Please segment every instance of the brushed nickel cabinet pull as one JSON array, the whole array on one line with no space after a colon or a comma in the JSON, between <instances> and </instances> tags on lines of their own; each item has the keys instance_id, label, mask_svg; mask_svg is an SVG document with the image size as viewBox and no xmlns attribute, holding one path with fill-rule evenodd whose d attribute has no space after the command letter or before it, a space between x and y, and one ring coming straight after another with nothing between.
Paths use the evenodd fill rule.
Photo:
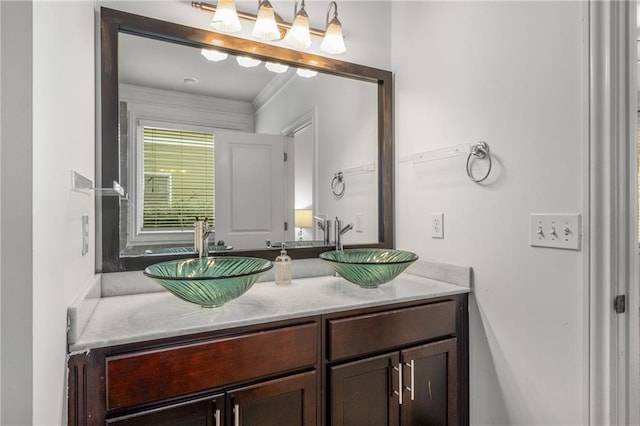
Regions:
<instances>
[{"instance_id":1,"label":"brushed nickel cabinet pull","mask_svg":"<svg viewBox=\"0 0 640 426\"><path fill-rule=\"evenodd\" d=\"M398 371L398 391L394 391L394 394L398 395L399 399L399 405L403 405L403 388L402 367L402 363L399 363L397 367L392 367L395 369L394 370Z\"/></svg>"},{"instance_id":2,"label":"brushed nickel cabinet pull","mask_svg":"<svg viewBox=\"0 0 640 426\"><path fill-rule=\"evenodd\" d=\"M240 409L238 404L235 404L234 407L233 411L234 415L234 426L240 426Z\"/></svg>"},{"instance_id":3,"label":"brushed nickel cabinet pull","mask_svg":"<svg viewBox=\"0 0 640 426\"><path fill-rule=\"evenodd\" d=\"M220 415L221 417L221 413L220 409L216 409L215 412L215 426L221 426L221 420Z\"/></svg>"}]
</instances>

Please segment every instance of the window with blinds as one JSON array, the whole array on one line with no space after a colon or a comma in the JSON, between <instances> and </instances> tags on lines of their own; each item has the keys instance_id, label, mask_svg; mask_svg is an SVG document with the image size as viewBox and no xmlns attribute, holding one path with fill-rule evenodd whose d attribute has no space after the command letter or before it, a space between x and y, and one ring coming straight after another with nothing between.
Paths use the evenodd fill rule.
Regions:
<instances>
[{"instance_id":1,"label":"window with blinds","mask_svg":"<svg viewBox=\"0 0 640 426\"><path fill-rule=\"evenodd\" d=\"M143 131L143 197L142 201L143 231L192 228L195 218L208 218L210 226L215 226L214 185L214 138L212 133L152 127L144 126Z\"/></svg>"}]
</instances>

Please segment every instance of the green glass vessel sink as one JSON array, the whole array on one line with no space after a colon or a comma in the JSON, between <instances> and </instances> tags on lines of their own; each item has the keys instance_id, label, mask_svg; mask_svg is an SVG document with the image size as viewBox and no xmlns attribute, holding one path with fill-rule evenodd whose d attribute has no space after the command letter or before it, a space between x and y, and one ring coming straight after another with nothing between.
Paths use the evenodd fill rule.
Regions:
<instances>
[{"instance_id":1,"label":"green glass vessel sink","mask_svg":"<svg viewBox=\"0 0 640 426\"><path fill-rule=\"evenodd\" d=\"M219 257L183 259L158 263L147 267L144 271L144 275L153 278L161 285L173 294L183 300L206 307L218 307L246 292L259 278L262 274L272 268L272 263L268 260L249 257Z\"/></svg>"},{"instance_id":2,"label":"green glass vessel sink","mask_svg":"<svg viewBox=\"0 0 640 426\"><path fill-rule=\"evenodd\" d=\"M341 276L347 280L362 287L369 288L374 288L393 279L419 258L415 253L406 251L390 249L347 249L325 252L320 254L320 258L328 262L331 267Z\"/></svg>"}]
</instances>

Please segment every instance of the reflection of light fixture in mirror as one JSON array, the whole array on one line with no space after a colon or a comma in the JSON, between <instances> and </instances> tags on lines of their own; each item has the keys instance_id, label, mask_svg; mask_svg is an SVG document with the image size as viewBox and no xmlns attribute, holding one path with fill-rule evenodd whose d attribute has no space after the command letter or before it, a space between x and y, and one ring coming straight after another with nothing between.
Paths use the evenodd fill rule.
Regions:
<instances>
[{"instance_id":1,"label":"reflection of light fixture in mirror","mask_svg":"<svg viewBox=\"0 0 640 426\"><path fill-rule=\"evenodd\" d=\"M270 71L276 73L283 73L287 71L288 70L288 66L283 64L270 62L266 62L265 67Z\"/></svg>"},{"instance_id":2,"label":"reflection of light fixture in mirror","mask_svg":"<svg viewBox=\"0 0 640 426\"><path fill-rule=\"evenodd\" d=\"M313 214L311 209L296 209L294 212L294 219L295 227L300 228L298 234L300 242L302 241L303 233L303 228L309 228L313 227Z\"/></svg>"},{"instance_id":3,"label":"reflection of light fixture in mirror","mask_svg":"<svg viewBox=\"0 0 640 426\"><path fill-rule=\"evenodd\" d=\"M273 8L269 0L263 0L259 2L259 8L256 21L252 31L252 36L263 40L270 41L275 40L280 38L280 32L277 26L274 13Z\"/></svg>"},{"instance_id":4,"label":"reflection of light fixture in mirror","mask_svg":"<svg viewBox=\"0 0 640 426\"><path fill-rule=\"evenodd\" d=\"M216 30L229 33L241 31L241 26L236 9L235 4L233 0L218 0L215 13L212 20L211 25Z\"/></svg>"},{"instance_id":5,"label":"reflection of light fixture in mirror","mask_svg":"<svg viewBox=\"0 0 640 426\"><path fill-rule=\"evenodd\" d=\"M202 48L201 53L207 60L216 62L224 60L228 57L228 54L226 53L215 50L207 49L203 49Z\"/></svg>"},{"instance_id":6,"label":"reflection of light fixture in mirror","mask_svg":"<svg viewBox=\"0 0 640 426\"><path fill-rule=\"evenodd\" d=\"M260 64L263 61L249 57L241 56L236 57L238 64L244 67L251 68L249 67L254 67Z\"/></svg>"},{"instance_id":7,"label":"reflection of light fixture in mirror","mask_svg":"<svg viewBox=\"0 0 640 426\"><path fill-rule=\"evenodd\" d=\"M318 73L317 71L307 70L309 69L306 69L300 68L296 70L296 74L302 77L309 78L315 77Z\"/></svg>"},{"instance_id":8,"label":"reflection of light fixture in mirror","mask_svg":"<svg viewBox=\"0 0 640 426\"><path fill-rule=\"evenodd\" d=\"M184 84L188 86L193 86L197 85L198 81L196 78L188 76L186 76L182 78Z\"/></svg>"},{"instance_id":9,"label":"reflection of light fixture in mirror","mask_svg":"<svg viewBox=\"0 0 640 426\"><path fill-rule=\"evenodd\" d=\"M295 2L294 7L294 14L295 18L293 23L285 38L286 43L295 48L302 49L306 49L311 46L311 42L308 16L304 8L305 6L304 0L301 0L299 10L298 7L298 1Z\"/></svg>"},{"instance_id":10,"label":"reflection of light fixture in mirror","mask_svg":"<svg viewBox=\"0 0 640 426\"><path fill-rule=\"evenodd\" d=\"M337 4L335 1L331 1L327 10L325 35L320 47L321 50L331 54L341 54L347 51L344 42L341 23L338 19ZM330 12L333 5L334 11L333 18L329 21Z\"/></svg>"}]
</instances>

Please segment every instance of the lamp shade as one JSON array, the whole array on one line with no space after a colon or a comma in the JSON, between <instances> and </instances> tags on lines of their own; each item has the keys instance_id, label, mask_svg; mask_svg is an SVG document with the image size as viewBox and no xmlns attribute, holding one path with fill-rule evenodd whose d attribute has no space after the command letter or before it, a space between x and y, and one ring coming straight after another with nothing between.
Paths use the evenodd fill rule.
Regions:
<instances>
[{"instance_id":1,"label":"lamp shade","mask_svg":"<svg viewBox=\"0 0 640 426\"><path fill-rule=\"evenodd\" d=\"M252 32L252 36L263 40L270 41L280 38L280 33L276 23L275 16L271 3L267 0L263 0L260 4L255 25L254 26Z\"/></svg>"},{"instance_id":2,"label":"lamp shade","mask_svg":"<svg viewBox=\"0 0 640 426\"><path fill-rule=\"evenodd\" d=\"M297 12L292 26L285 37L285 42L292 47L299 49L308 49L311 45L311 39L309 29L309 22L308 17L303 5Z\"/></svg>"},{"instance_id":3,"label":"lamp shade","mask_svg":"<svg viewBox=\"0 0 640 426\"><path fill-rule=\"evenodd\" d=\"M295 227L304 228L309 228L313 227L313 215L312 210L308 209L296 209L294 212L294 217Z\"/></svg>"},{"instance_id":4,"label":"lamp shade","mask_svg":"<svg viewBox=\"0 0 640 426\"><path fill-rule=\"evenodd\" d=\"M254 58L242 56L238 56L236 59L239 65L248 68L254 67L259 65L262 61Z\"/></svg>"},{"instance_id":5,"label":"lamp shade","mask_svg":"<svg viewBox=\"0 0 640 426\"><path fill-rule=\"evenodd\" d=\"M201 53L207 60L216 62L224 60L228 57L228 54L226 53L215 50L207 49L203 49L202 48Z\"/></svg>"},{"instance_id":6,"label":"lamp shade","mask_svg":"<svg viewBox=\"0 0 640 426\"><path fill-rule=\"evenodd\" d=\"M233 0L219 0L216 6L216 10L212 19L211 26L216 30L229 33L241 31L241 25L237 13L235 5Z\"/></svg>"},{"instance_id":7,"label":"lamp shade","mask_svg":"<svg viewBox=\"0 0 640 426\"><path fill-rule=\"evenodd\" d=\"M283 73L287 71L289 67L286 65L278 63L270 62L266 62L265 67L270 71L276 73Z\"/></svg>"},{"instance_id":8,"label":"lamp shade","mask_svg":"<svg viewBox=\"0 0 640 426\"><path fill-rule=\"evenodd\" d=\"M314 77L319 73L316 71L310 70L302 68L300 68L296 70L296 74L302 77L306 78L310 78Z\"/></svg>"},{"instance_id":9,"label":"lamp shade","mask_svg":"<svg viewBox=\"0 0 640 426\"><path fill-rule=\"evenodd\" d=\"M321 50L331 54L341 54L347 51L344 42L342 31L342 26L336 15L329 23L326 30L325 35L321 44L320 48Z\"/></svg>"}]
</instances>

